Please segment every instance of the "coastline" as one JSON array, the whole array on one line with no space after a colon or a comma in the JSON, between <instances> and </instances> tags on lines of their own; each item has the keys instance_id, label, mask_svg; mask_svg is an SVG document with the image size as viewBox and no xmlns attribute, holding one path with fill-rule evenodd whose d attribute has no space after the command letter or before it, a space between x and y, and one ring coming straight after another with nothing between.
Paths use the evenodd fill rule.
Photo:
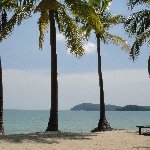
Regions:
<instances>
[{"instance_id":1,"label":"coastline","mask_svg":"<svg viewBox=\"0 0 150 150\"><path fill-rule=\"evenodd\" d=\"M119 129L120 130L116 129L115 130L104 132L89 133L85 133L59 132L40 132L24 134L16 134L0 135L0 148L4 150L11 150L13 149L30 150L28 149L37 150L79 150L77 149L84 150L133 150L138 149L143 150L147 149L148 150L150 149L150 132L143 132L148 134L138 135L138 131Z\"/></svg>"}]
</instances>

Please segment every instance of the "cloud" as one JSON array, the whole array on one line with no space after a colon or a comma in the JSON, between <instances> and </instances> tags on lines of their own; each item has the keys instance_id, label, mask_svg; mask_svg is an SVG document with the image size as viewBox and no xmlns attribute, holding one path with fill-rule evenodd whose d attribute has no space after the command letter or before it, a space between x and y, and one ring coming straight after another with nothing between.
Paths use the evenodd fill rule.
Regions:
<instances>
[{"instance_id":1,"label":"cloud","mask_svg":"<svg viewBox=\"0 0 150 150\"><path fill-rule=\"evenodd\" d=\"M34 71L12 70L4 70L3 73L4 97L4 108L29 109L49 109L50 105L50 96L51 92L50 87L51 82L50 81L50 73L46 70ZM146 69L142 70L129 70L125 70L105 71L103 74L104 82L104 86L105 100L106 104L126 105L127 104L150 105L149 99L150 95L149 88L150 90L150 83L147 71ZM69 109L73 106L80 103L86 102L95 103L99 103L99 97L98 76L96 71L91 73L69 74L64 74L58 77L59 83L59 109Z\"/></svg>"},{"instance_id":2,"label":"cloud","mask_svg":"<svg viewBox=\"0 0 150 150\"><path fill-rule=\"evenodd\" d=\"M64 42L65 40L65 38L63 34L57 33L56 36L57 41Z\"/></svg>"},{"instance_id":3,"label":"cloud","mask_svg":"<svg viewBox=\"0 0 150 150\"><path fill-rule=\"evenodd\" d=\"M88 54L94 54L96 51L96 45L94 43L90 42L89 42L84 45L85 49L85 53Z\"/></svg>"}]
</instances>

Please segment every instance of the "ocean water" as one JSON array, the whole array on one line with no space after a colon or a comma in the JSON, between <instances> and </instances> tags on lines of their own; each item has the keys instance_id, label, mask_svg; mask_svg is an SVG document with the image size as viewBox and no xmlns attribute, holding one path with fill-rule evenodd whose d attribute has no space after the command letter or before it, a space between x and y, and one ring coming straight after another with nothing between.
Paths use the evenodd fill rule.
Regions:
<instances>
[{"instance_id":1,"label":"ocean water","mask_svg":"<svg viewBox=\"0 0 150 150\"><path fill-rule=\"evenodd\" d=\"M22 133L37 132L44 131L47 127L49 116L49 111L45 110L4 110L4 129L6 134L18 133ZM63 111L59 111L59 130L61 131L74 132L89 132L97 126L99 118L99 112L97 111L73 111L61 110ZM109 122L112 128L122 129L126 129L137 130L136 125L150 125L150 111L107 111L106 114L107 119Z\"/></svg>"}]
</instances>

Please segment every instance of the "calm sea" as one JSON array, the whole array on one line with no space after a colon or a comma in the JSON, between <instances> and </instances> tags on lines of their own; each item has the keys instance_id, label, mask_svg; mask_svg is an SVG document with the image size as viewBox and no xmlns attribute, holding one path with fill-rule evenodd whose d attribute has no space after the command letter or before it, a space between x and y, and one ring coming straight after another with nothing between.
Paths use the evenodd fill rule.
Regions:
<instances>
[{"instance_id":1,"label":"calm sea","mask_svg":"<svg viewBox=\"0 0 150 150\"><path fill-rule=\"evenodd\" d=\"M22 133L35 132L44 131L47 127L48 120L49 116L49 111L45 110L16 110L4 110L4 124L5 132L6 134L15 133ZM89 132L98 125L99 113L98 111L71 111L61 110L63 111L59 111L59 130L63 131L80 132ZM150 125L150 111L122 111L124 112L116 111L110 111L106 112L107 119L109 122L112 128L125 129L130 129L137 130L135 126L144 124L145 125Z\"/></svg>"}]
</instances>

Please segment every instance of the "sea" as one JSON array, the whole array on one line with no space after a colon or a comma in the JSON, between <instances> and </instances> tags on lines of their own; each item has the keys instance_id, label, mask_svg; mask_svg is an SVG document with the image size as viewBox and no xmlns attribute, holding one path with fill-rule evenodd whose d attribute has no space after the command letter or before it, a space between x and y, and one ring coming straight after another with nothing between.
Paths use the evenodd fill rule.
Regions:
<instances>
[{"instance_id":1,"label":"sea","mask_svg":"<svg viewBox=\"0 0 150 150\"><path fill-rule=\"evenodd\" d=\"M21 133L40 132L44 132L46 129L48 124L49 116L50 112L47 110L4 110L4 128L5 134L16 134ZM58 122L59 130L65 132L89 132L97 126L99 118L99 111L76 111L64 110L60 110L58 113ZM107 111L106 113L106 117L112 128L119 129L139 130L135 127L138 125L150 125L150 111Z\"/></svg>"}]
</instances>

